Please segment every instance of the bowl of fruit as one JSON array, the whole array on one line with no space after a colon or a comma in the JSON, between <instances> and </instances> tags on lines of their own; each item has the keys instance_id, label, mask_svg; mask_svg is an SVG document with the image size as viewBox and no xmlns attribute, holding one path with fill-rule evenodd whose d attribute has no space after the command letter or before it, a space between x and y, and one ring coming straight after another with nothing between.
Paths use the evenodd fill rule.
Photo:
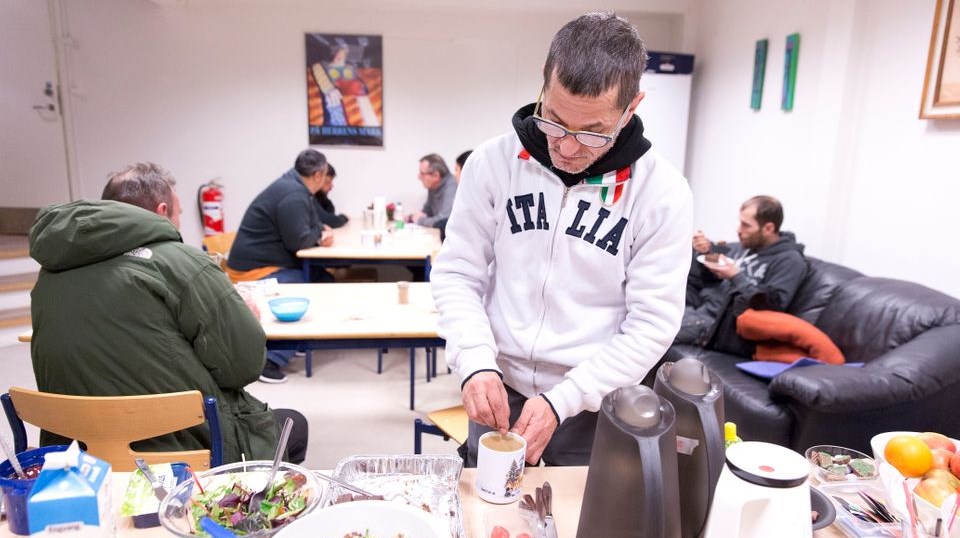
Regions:
<instances>
[{"instance_id":1,"label":"bowl of fruit","mask_svg":"<svg viewBox=\"0 0 960 538\"><path fill-rule=\"evenodd\" d=\"M894 508L904 516L909 515L911 505L916 504L917 515L921 520L931 522L942 516L941 508L948 513L955 504L955 495L960 488L960 442L938 433L897 431L879 434L871 440L871 446L880 463L880 479ZM910 493L911 501L909 505L906 492Z\"/></svg>"}]
</instances>

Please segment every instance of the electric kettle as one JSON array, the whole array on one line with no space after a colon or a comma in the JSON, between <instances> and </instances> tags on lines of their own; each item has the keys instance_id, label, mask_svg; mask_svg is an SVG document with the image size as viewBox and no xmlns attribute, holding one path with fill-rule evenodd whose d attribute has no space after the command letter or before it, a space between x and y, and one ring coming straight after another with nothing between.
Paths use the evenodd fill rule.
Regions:
<instances>
[{"instance_id":1,"label":"electric kettle","mask_svg":"<svg viewBox=\"0 0 960 538\"><path fill-rule=\"evenodd\" d=\"M602 399L581 509L577 538L609 537L628 538L680 538L681 525L680 521L675 414L673 406L648 387L642 385L619 388Z\"/></svg>"},{"instance_id":2,"label":"electric kettle","mask_svg":"<svg viewBox=\"0 0 960 538\"><path fill-rule=\"evenodd\" d=\"M672 404L676 412L679 490L683 538L702 538L716 485L724 465L724 416L723 393L718 377L707 369L705 365L696 359L685 358L674 362L664 363L657 372L654 385L654 391Z\"/></svg>"},{"instance_id":3,"label":"electric kettle","mask_svg":"<svg viewBox=\"0 0 960 538\"><path fill-rule=\"evenodd\" d=\"M726 451L726 463L717 484L704 538L812 538L810 490L807 482L810 468L806 459L796 452L774 444L759 442L744 442L731 445Z\"/></svg>"}]
</instances>

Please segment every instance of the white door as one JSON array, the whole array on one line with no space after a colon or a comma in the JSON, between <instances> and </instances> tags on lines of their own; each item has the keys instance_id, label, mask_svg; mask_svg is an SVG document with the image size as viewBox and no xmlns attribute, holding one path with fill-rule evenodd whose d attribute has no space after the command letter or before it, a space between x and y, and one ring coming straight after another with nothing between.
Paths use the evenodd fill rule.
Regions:
<instances>
[{"instance_id":1,"label":"white door","mask_svg":"<svg viewBox=\"0 0 960 538\"><path fill-rule=\"evenodd\" d=\"M40 207L53 203L70 201L70 197L61 113L59 101L55 54L47 2L40 0L0 0L0 194L0 207Z\"/></svg>"}]
</instances>

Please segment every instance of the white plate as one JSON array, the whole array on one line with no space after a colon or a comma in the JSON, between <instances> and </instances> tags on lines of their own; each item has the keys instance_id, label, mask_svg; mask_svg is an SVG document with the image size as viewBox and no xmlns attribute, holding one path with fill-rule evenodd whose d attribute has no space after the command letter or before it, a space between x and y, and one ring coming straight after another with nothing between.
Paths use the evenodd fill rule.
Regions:
<instances>
[{"instance_id":1,"label":"white plate","mask_svg":"<svg viewBox=\"0 0 960 538\"><path fill-rule=\"evenodd\" d=\"M705 255L702 254L697 256L696 260L700 263L706 265L712 265L720 267L724 267L728 264L724 261L726 257L721 257L719 261L715 263L706 261Z\"/></svg>"},{"instance_id":2,"label":"white plate","mask_svg":"<svg viewBox=\"0 0 960 538\"><path fill-rule=\"evenodd\" d=\"M884 462L884 450L887 443L890 439L898 435L905 435L914 436L921 432L903 431L894 431L892 432L886 432L876 435L871 439L870 444L874 459L878 462ZM960 451L960 441L951 438L959 453Z\"/></svg>"},{"instance_id":3,"label":"white plate","mask_svg":"<svg viewBox=\"0 0 960 538\"><path fill-rule=\"evenodd\" d=\"M368 501L356 501L333 505L313 512L293 522L278 532L275 538L300 538L341 537L350 532L362 533L369 531L370 535L380 538L391 538L402 532L407 536L419 538L450 538L449 530L442 520L420 509L411 507L401 502L391 501L370 500Z\"/></svg>"}]
</instances>

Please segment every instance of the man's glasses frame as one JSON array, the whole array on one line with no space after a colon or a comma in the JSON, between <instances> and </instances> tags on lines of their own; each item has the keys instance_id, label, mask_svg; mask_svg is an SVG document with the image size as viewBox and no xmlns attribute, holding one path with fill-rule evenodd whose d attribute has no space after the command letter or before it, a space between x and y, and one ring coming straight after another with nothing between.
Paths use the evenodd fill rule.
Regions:
<instances>
[{"instance_id":1,"label":"man's glasses frame","mask_svg":"<svg viewBox=\"0 0 960 538\"><path fill-rule=\"evenodd\" d=\"M544 90L545 89L541 88L532 117L538 128L546 135L552 138L561 139L569 135L574 137L579 143L585 146L593 148L601 148L606 146L616 138L628 113L630 108L630 104L627 105L617 122L612 134L604 134L587 131L572 131L557 123L540 116L539 112L541 107Z\"/></svg>"}]
</instances>

